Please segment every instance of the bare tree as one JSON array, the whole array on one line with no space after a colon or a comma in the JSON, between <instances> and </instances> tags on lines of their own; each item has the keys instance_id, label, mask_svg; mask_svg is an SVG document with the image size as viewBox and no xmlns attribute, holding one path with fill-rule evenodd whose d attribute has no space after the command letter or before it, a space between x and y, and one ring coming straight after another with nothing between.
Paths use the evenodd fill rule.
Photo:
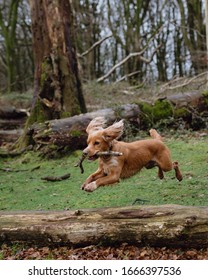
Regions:
<instances>
[{"instance_id":1,"label":"bare tree","mask_svg":"<svg viewBox=\"0 0 208 280\"><path fill-rule=\"evenodd\" d=\"M15 87L16 75L16 69L15 65L16 61L16 47L15 49L16 41L16 32L18 13L18 8L20 1L21 0L13 0L8 3L7 1L1 1L3 2L0 8L0 23L1 35L3 36L5 49L5 62L3 63L3 67L5 68L7 75L7 90L8 92L12 91Z\"/></svg>"},{"instance_id":2,"label":"bare tree","mask_svg":"<svg viewBox=\"0 0 208 280\"><path fill-rule=\"evenodd\" d=\"M208 65L208 0L205 0L205 15L206 29L206 47L207 49L206 62ZM207 87L208 85L208 73L207 75Z\"/></svg>"},{"instance_id":3,"label":"bare tree","mask_svg":"<svg viewBox=\"0 0 208 280\"><path fill-rule=\"evenodd\" d=\"M30 116L26 125L26 128L35 122L42 122L47 120L71 116L87 111L85 105L82 91L82 87L78 71L78 66L76 52L73 16L70 1L66 0L55 0L51 1L43 0L30 1L32 23L33 43L35 62L34 92L31 116ZM28 142L24 136L22 142Z\"/></svg>"},{"instance_id":4,"label":"bare tree","mask_svg":"<svg viewBox=\"0 0 208 280\"><path fill-rule=\"evenodd\" d=\"M37 115L33 120L38 120L40 117L40 111L37 112L34 108L41 107L42 115L46 119L60 118L64 116L71 116L86 111L78 69L73 21L73 16L70 2L66 0L58 1L60 0L47 1L45 0L31 1L30 2L32 22L33 41L35 60L35 86L33 104L33 113Z\"/></svg>"}]
</instances>

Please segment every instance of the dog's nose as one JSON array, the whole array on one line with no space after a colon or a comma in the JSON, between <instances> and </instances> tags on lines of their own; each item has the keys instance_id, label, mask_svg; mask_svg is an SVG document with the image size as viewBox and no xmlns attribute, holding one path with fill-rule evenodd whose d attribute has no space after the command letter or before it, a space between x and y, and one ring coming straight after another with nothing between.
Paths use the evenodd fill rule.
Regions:
<instances>
[{"instance_id":1,"label":"dog's nose","mask_svg":"<svg viewBox=\"0 0 208 280\"><path fill-rule=\"evenodd\" d=\"M86 149L83 150L83 155L86 156L88 155L88 150Z\"/></svg>"}]
</instances>

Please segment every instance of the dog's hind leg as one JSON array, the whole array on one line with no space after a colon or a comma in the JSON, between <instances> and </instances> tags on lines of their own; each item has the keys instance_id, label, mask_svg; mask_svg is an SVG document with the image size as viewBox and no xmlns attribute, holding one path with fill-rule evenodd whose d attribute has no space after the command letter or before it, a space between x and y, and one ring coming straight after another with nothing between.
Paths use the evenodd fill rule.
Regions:
<instances>
[{"instance_id":1,"label":"dog's hind leg","mask_svg":"<svg viewBox=\"0 0 208 280\"><path fill-rule=\"evenodd\" d=\"M183 177L179 169L178 162L176 161L177 162L173 162L173 167L175 171L175 174L176 178L180 181L182 181Z\"/></svg>"},{"instance_id":2,"label":"dog's hind leg","mask_svg":"<svg viewBox=\"0 0 208 280\"><path fill-rule=\"evenodd\" d=\"M162 179L164 178L164 174L162 168L161 170L160 166L158 166L158 176L161 180Z\"/></svg>"},{"instance_id":3,"label":"dog's hind leg","mask_svg":"<svg viewBox=\"0 0 208 280\"><path fill-rule=\"evenodd\" d=\"M151 160L151 161L148 162L145 167L146 169L150 169L156 167L158 167L158 177L161 179L165 178L164 177L163 170L162 169L156 161Z\"/></svg>"},{"instance_id":4,"label":"dog's hind leg","mask_svg":"<svg viewBox=\"0 0 208 280\"><path fill-rule=\"evenodd\" d=\"M161 179L165 178L164 177L163 170L164 172L171 171L173 168L175 171L175 177L176 177L178 181L182 181L183 177L179 169L178 163L177 161L172 163L170 160L166 161L166 163L163 159L163 162L156 162L155 166L158 166L159 170L158 171L158 177Z\"/></svg>"}]
</instances>

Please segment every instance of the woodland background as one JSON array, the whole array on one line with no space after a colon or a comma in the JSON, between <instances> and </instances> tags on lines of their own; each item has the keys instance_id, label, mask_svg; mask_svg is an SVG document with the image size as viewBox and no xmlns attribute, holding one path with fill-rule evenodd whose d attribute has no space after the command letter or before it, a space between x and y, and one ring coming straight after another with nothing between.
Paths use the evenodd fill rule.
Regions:
<instances>
[{"instance_id":1,"label":"woodland background","mask_svg":"<svg viewBox=\"0 0 208 280\"><path fill-rule=\"evenodd\" d=\"M112 205L132 207L133 203L154 205L177 203L190 206L191 211L199 210L204 213L195 219L188 213L181 228L181 235L184 239L184 232L191 235L197 224L202 232L198 239L194 248L167 249L166 238L163 247L153 249L146 242L143 248L129 246L125 243L116 248L99 246L100 243L75 250L64 247L52 250L48 246L40 249L34 247L26 249L18 244L11 247L6 245L3 222L2 227L1 241L5 243L1 246L0 259L39 259L44 258L73 259L95 258L112 259L155 259L207 259L207 253L207 182L207 165L202 163L207 163L207 113L208 99L207 83L208 43L206 33L208 25L207 0L78 0L35 0L0 0L0 144L7 149L0 154L1 173L0 192L1 210L62 210L67 216L67 210L85 207L107 207L111 201ZM86 144L85 126L88 119L78 119L79 130L57 131L65 121L60 122L63 118L103 108L110 107L132 103L127 112L136 113L128 124L124 135L130 141L135 137L142 137L137 111L142 113L145 131L157 121L168 129L166 138L173 155L182 163L184 178L183 185L174 183L169 176L164 182L156 181L154 171L148 175L142 173L109 189L101 188L91 195L80 191L79 186L83 180L78 169L74 171L74 160L80 156L79 150L66 157L67 148L71 142L71 151L77 149L78 140L82 140L80 147ZM42 182L47 172L55 176L61 176L68 167L71 174L69 181L49 182ZM8 138L12 145L7 145L3 136L8 127L15 128L17 135ZM29 235L21 232L21 228L13 236L19 240ZM120 117L124 110L119 107L114 113L114 117ZM60 158L49 160L54 150L58 151ZM34 242L39 242L39 230L35 235L33 231ZM21 129L17 134L16 129L22 116ZM27 152L33 144L37 153ZM91 173L92 166L86 165L86 173ZM78 210L73 215L86 215ZM59 219L56 220L60 235ZM177 231L174 242L179 240ZM33 228L38 230L40 225L36 224ZM20 146L13 145L16 139ZM134 123L137 129L131 130ZM177 222L172 227L177 229ZM2 212L2 220L6 214ZM9 224L13 231L13 223ZM170 93L175 95L167 98ZM188 236L186 241L192 240ZM143 104L144 99L149 101ZM20 150L22 146L27 149ZM45 237L43 229L43 241Z\"/></svg>"},{"instance_id":2,"label":"woodland background","mask_svg":"<svg viewBox=\"0 0 208 280\"><path fill-rule=\"evenodd\" d=\"M193 76L199 74L207 69L206 35L205 20L205 0L149 0L145 1L139 0L82 0L78 1L71 1L73 7L77 49L81 73L83 82L94 81L106 74L111 68L130 54L143 51L142 56L131 57L127 62L116 69L105 81L114 82L126 75L134 73L128 80L131 84L154 84L185 76ZM33 86L34 70L34 62L32 44L31 21L29 3L25 0L0 0L0 93L5 94L12 91L19 92L25 92ZM110 36L95 48L86 54L86 53L95 43ZM153 52L157 48L157 52Z\"/></svg>"}]
</instances>

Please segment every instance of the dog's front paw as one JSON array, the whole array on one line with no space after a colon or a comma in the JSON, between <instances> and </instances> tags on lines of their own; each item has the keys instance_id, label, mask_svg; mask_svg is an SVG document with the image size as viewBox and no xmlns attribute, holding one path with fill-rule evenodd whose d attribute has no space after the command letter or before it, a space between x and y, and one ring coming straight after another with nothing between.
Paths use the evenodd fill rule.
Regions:
<instances>
[{"instance_id":1,"label":"dog's front paw","mask_svg":"<svg viewBox=\"0 0 208 280\"><path fill-rule=\"evenodd\" d=\"M85 190L83 189L85 188L87 184L85 183L83 183L80 188L81 190Z\"/></svg>"},{"instance_id":2,"label":"dog's front paw","mask_svg":"<svg viewBox=\"0 0 208 280\"><path fill-rule=\"evenodd\" d=\"M93 182L92 182L86 185L86 187L85 185L83 189L88 192L93 192L96 188L97 190L97 185L95 181Z\"/></svg>"}]
</instances>

